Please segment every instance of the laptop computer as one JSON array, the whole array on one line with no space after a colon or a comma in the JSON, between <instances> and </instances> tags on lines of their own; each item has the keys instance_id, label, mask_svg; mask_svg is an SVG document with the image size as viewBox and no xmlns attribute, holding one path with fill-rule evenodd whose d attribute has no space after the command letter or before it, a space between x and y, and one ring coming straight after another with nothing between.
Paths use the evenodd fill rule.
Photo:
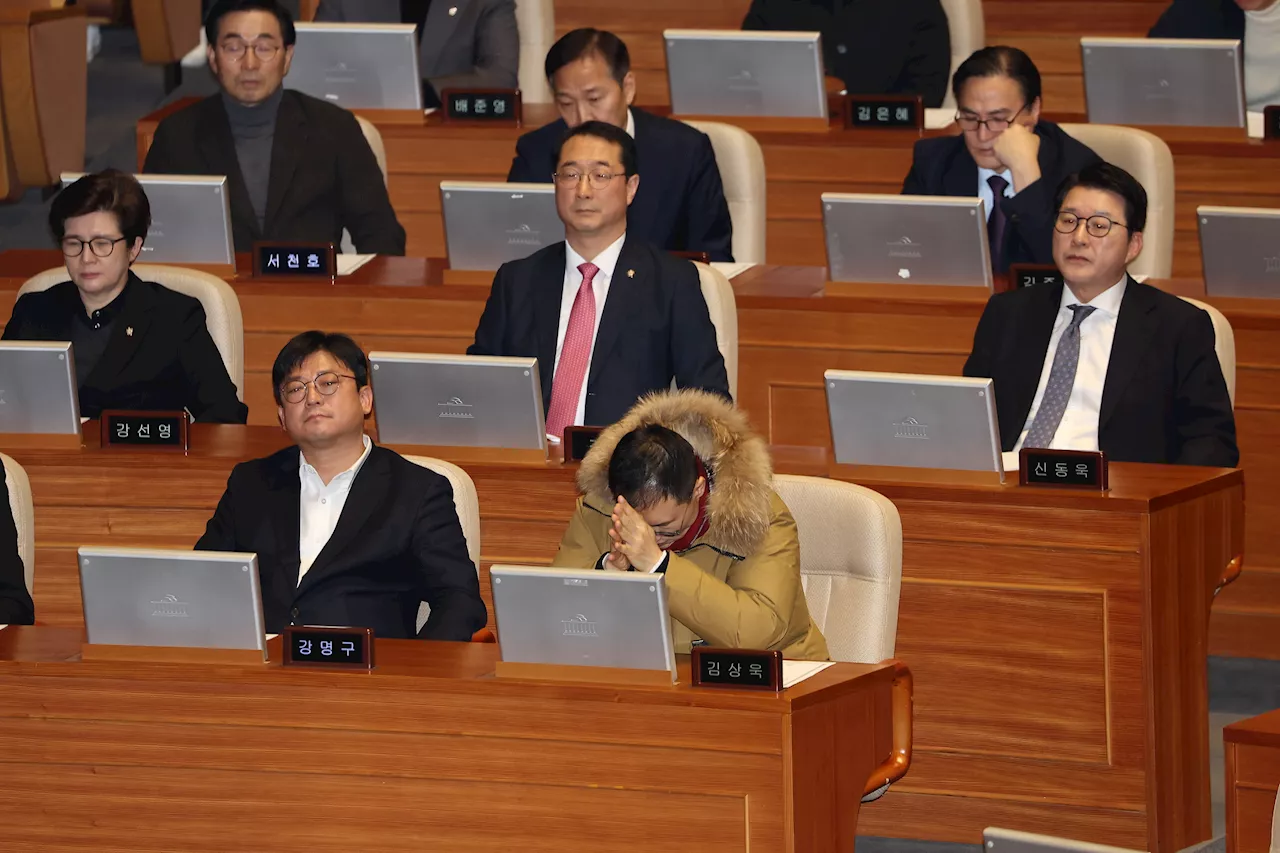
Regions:
<instances>
[{"instance_id":1,"label":"laptop computer","mask_svg":"<svg viewBox=\"0 0 1280 853\"><path fill-rule=\"evenodd\" d=\"M71 342L2 341L0 345L0 433L77 435L81 433L77 389Z\"/></svg>"},{"instance_id":2,"label":"laptop computer","mask_svg":"<svg viewBox=\"0 0 1280 853\"><path fill-rule=\"evenodd\" d=\"M1084 37L1081 44L1088 122L1127 125L1172 125L1246 127L1246 119L1240 41L1236 40L1164 39Z\"/></svg>"},{"instance_id":3,"label":"laptop computer","mask_svg":"<svg viewBox=\"0 0 1280 853\"><path fill-rule=\"evenodd\" d=\"M874 194L823 193L821 197L830 280L839 282L902 283L993 287L985 205L979 197L907 196Z\"/></svg>"},{"instance_id":4,"label":"laptop computer","mask_svg":"<svg viewBox=\"0 0 1280 853\"><path fill-rule=\"evenodd\" d=\"M984 853L1137 853L1132 850L1105 845L1058 838L1025 832L989 827L984 830Z\"/></svg>"},{"instance_id":5,"label":"laptop computer","mask_svg":"<svg viewBox=\"0 0 1280 853\"><path fill-rule=\"evenodd\" d=\"M286 84L290 88L348 109L423 109L422 86L418 61L418 45L413 24L298 23L296 45Z\"/></svg>"},{"instance_id":6,"label":"laptop computer","mask_svg":"<svg viewBox=\"0 0 1280 853\"><path fill-rule=\"evenodd\" d=\"M817 118L828 118L821 43L819 32L794 32L669 29L664 32L671 110L674 115L703 115Z\"/></svg>"},{"instance_id":7,"label":"laptop computer","mask_svg":"<svg viewBox=\"0 0 1280 853\"><path fill-rule=\"evenodd\" d=\"M497 270L503 263L527 257L544 247L565 240L564 226L556 210L554 184L441 181L440 187L447 255L450 267L456 270Z\"/></svg>"},{"instance_id":8,"label":"laptop computer","mask_svg":"<svg viewBox=\"0 0 1280 853\"><path fill-rule=\"evenodd\" d=\"M674 683L676 670L664 576L659 574L567 570L510 566L493 566L490 573L502 661L670 671Z\"/></svg>"},{"instance_id":9,"label":"laptop computer","mask_svg":"<svg viewBox=\"0 0 1280 853\"><path fill-rule=\"evenodd\" d=\"M827 370L824 376L835 456L837 463L996 472L1004 474L992 379L836 370Z\"/></svg>"},{"instance_id":10,"label":"laptop computer","mask_svg":"<svg viewBox=\"0 0 1280 853\"><path fill-rule=\"evenodd\" d=\"M142 174L134 176L145 190L151 211L151 223L138 263L211 264L234 264L233 236L229 207L229 196L226 176L167 175ZM83 173L62 173L60 177L64 188L81 177Z\"/></svg>"},{"instance_id":11,"label":"laptop computer","mask_svg":"<svg viewBox=\"0 0 1280 853\"><path fill-rule=\"evenodd\" d=\"M370 352L369 357L379 440L386 444L464 446L546 450L547 444L540 377L536 357L499 357L389 352Z\"/></svg>"},{"instance_id":12,"label":"laptop computer","mask_svg":"<svg viewBox=\"0 0 1280 853\"><path fill-rule=\"evenodd\" d=\"M1211 296L1270 298L1280 297L1280 209L1207 206L1197 207L1202 266L1206 293Z\"/></svg>"},{"instance_id":13,"label":"laptop computer","mask_svg":"<svg viewBox=\"0 0 1280 853\"><path fill-rule=\"evenodd\" d=\"M261 650L266 655L264 624L256 553L82 547L77 551L87 642L97 644Z\"/></svg>"}]
</instances>

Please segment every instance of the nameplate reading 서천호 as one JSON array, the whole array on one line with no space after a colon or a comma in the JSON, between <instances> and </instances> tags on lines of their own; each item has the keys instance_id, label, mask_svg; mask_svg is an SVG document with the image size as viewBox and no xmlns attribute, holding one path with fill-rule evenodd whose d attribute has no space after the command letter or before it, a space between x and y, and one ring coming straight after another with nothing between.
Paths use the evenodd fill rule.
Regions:
<instances>
[{"instance_id":1,"label":"nameplate reading \uc11c\ucc9c\ud638","mask_svg":"<svg viewBox=\"0 0 1280 853\"><path fill-rule=\"evenodd\" d=\"M447 123L478 124L509 124L515 126L520 124L522 108L521 92L517 89L445 89L441 94L442 120Z\"/></svg>"},{"instance_id":2,"label":"nameplate reading \uc11c\ucc9c\ud638","mask_svg":"<svg viewBox=\"0 0 1280 853\"><path fill-rule=\"evenodd\" d=\"M102 448L150 448L185 452L189 446L188 416L185 411L156 411L104 410L100 416Z\"/></svg>"},{"instance_id":3,"label":"nameplate reading \uc11c\ucc9c\ud638","mask_svg":"<svg viewBox=\"0 0 1280 853\"><path fill-rule=\"evenodd\" d=\"M1263 137L1266 140L1280 140L1280 105L1270 105L1263 108L1263 116L1264 120Z\"/></svg>"},{"instance_id":4,"label":"nameplate reading \uc11c\ucc9c\ud638","mask_svg":"<svg viewBox=\"0 0 1280 853\"><path fill-rule=\"evenodd\" d=\"M845 129L861 129L922 130L924 125L924 110L921 96L851 95L845 96L844 123Z\"/></svg>"},{"instance_id":5,"label":"nameplate reading \uc11c\ucc9c\ud638","mask_svg":"<svg viewBox=\"0 0 1280 853\"><path fill-rule=\"evenodd\" d=\"M1082 451L1022 448L1019 455L1020 484L1024 486L1043 486L1076 488L1103 491L1108 490L1108 464L1105 454L1100 451Z\"/></svg>"},{"instance_id":6,"label":"nameplate reading \uc11c\ucc9c\ud638","mask_svg":"<svg viewBox=\"0 0 1280 853\"><path fill-rule=\"evenodd\" d=\"M1008 274L1010 289L1018 289L1036 286L1055 286L1062 284L1064 280L1059 270L1054 265L1036 264L1014 264L1009 267Z\"/></svg>"},{"instance_id":7,"label":"nameplate reading \uc11c\ucc9c\ud638","mask_svg":"<svg viewBox=\"0 0 1280 853\"><path fill-rule=\"evenodd\" d=\"M777 650L754 650L732 649L695 646L691 651L691 663L692 685L696 687L723 687L765 690L776 692L782 690L782 652Z\"/></svg>"},{"instance_id":8,"label":"nameplate reading \uc11c\ucc9c\ud638","mask_svg":"<svg viewBox=\"0 0 1280 853\"><path fill-rule=\"evenodd\" d=\"M562 454L564 462L579 462L583 459L603 430L600 426L567 426L564 431L562 442Z\"/></svg>"},{"instance_id":9,"label":"nameplate reading \uc11c\ucc9c\ud638","mask_svg":"<svg viewBox=\"0 0 1280 853\"><path fill-rule=\"evenodd\" d=\"M253 273L255 277L312 278L334 279L337 274L336 253L333 243L305 243L255 242L253 246Z\"/></svg>"},{"instance_id":10,"label":"nameplate reading \uc11c\ucc9c\ud638","mask_svg":"<svg viewBox=\"0 0 1280 853\"><path fill-rule=\"evenodd\" d=\"M283 654L282 665L349 669L367 671L374 669L374 634L371 628L296 626L288 626L282 632Z\"/></svg>"}]
</instances>

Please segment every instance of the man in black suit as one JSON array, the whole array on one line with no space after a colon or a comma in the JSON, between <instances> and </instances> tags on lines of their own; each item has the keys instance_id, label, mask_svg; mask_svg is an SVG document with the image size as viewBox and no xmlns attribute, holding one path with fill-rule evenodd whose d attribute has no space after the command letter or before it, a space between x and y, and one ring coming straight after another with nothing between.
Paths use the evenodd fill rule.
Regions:
<instances>
[{"instance_id":1,"label":"man in black suit","mask_svg":"<svg viewBox=\"0 0 1280 853\"><path fill-rule=\"evenodd\" d=\"M1280 104L1280 0L1174 0L1147 34L1153 38L1213 39L1237 39L1242 41L1245 96L1248 110L1260 112L1270 105Z\"/></svg>"},{"instance_id":2,"label":"man in black suit","mask_svg":"<svg viewBox=\"0 0 1280 853\"><path fill-rule=\"evenodd\" d=\"M551 47L545 61L545 73L555 95L561 119L524 135L517 142L516 153L507 181L549 183L557 167L556 154L566 131L588 121L603 121L625 130L635 141L638 159L647 176L628 214L628 229L632 236L671 251L705 252L711 261L732 261L732 222L712 144L706 135L684 123L660 117L631 106L637 87L626 45L612 33L587 28L570 31Z\"/></svg>"},{"instance_id":3,"label":"man in black suit","mask_svg":"<svg viewBox=\"0 0 1280 853\"><path fill-rule=\"evenodd\" d=\"M32 624L34 620L34 605L26 585L24 566L18 550L18 535L8 497L7 477L3 465L0 465L0 494L5 497L4 506L0 508L0 625L13 624Z\"/></svg>"},{"instance_id":4,"label":"man in black suit","mask_svg":"<svg viewBox=\"0 0 1280 853\"><path fill-rule=\"evenodd\" d=\"M349 336L311 331L296 336L280 351L271 376L281 424L297 445L265 458L237 464L197 550L257 552L266 629L274 633L291 624L369 627L380 637L466 641L486 623L486 611L447 479L371 442L362 429L374 403L365 355ZM415 620L422 601L430 606L430 616L420 631Z\"/></svg>"},{"instance_id":5,"label":"man in black suit","mask_svg":"<svg viewBox=\"0 0 1280 853\"><path fill-rule=\"evenodd\" d=\"M992 296L980 320L964 375L993 378L1003 450L1013 451L1025 446L1104 451L1111 460L1232 467L1239 462L1232 405L1217 356L1212 321L1204 311L1172 295L1128 278L1125 267L1141 252L1148 201L1144 189L1129 173L1110 164L1098 163L1066 179L1057 192L1052 254L1066 285L1035 286Z\"/></svg>"},{"instance_id":6,"label":"man in black suit","mask_svg":"<svg viewBox=\"0 0 1280 853\"><path fill-rule=\"evenodd\" d=\"M958 107L956 120L963 133L958 136L923 139L915 144L913 163L902 188L902 194L983 197L988 216L988 232L993 270L1004 273L1012 263L1052 263L1051 238L1054 218L1053 191L1066 176L1100 160L1096 154L1050 122L1041 120L1041 79L1037 68L1027 55L1014 47L985 47L967 58L957 70L952 84Z\"/></svg>"},{"instance_id":7,"label":"man in black suit","mask_svg":"<svg viewBox=\"0 0 1280 853\"><path fill-rule=\"evenodd\" d=\"M468 354L538 357L548 434L559 438L568 425L607 425L619 419L644 394L669 387L673 378L680 387L700 388L729 396L726 370L694 266L646 243L628 229L627 209L642 182L636 171L636 141L614 125L592 120L571 130L556 155L556 205L566 231L566 242L551 245L524 259L504 264L498 271Z\"/></svg>"},{"instance_id":8,"label":"man in black suit","mask_svg":"<svg viewBox=\"0 0 1280 853\"><path fill-rule=\"evenodd\" d=\"M404 255L406 236L393 211L380 169L355 117L345 109L282 87L293 56L296 35L291 16L273 0L220 0L207 16L208 63L222 91L167 117L159 124L145 162L144 173L226 175L228 182L235 249L247 253L255 241L339 242L347 229L358 253Z\"/></svg>"}]
</instances>

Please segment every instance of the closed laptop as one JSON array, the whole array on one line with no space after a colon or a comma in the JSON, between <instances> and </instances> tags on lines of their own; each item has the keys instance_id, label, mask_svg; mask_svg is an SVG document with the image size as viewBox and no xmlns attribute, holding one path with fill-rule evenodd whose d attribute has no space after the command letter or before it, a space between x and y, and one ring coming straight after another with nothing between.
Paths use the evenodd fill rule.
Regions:
<instances>
[{"instance_id":1,"label":"closed laptop","mask_svg":"<svg viewBox=\"0 0 1280 853\"><path fill-rule=\"evenodd\" d=\"M820 35L816 32L797 32L666 29L664 35L672 114L692 116L747 116L827 119L828 115Z\"/></svg>"},{"instance_id":2,"label":"closed laptop","mask_svg":"<svg viewBox=\"0 0 1280 853\"><path fill-rule=\"evenodd\" d=\"M1203 271L1206 293L1211 296L1269 298L1280 298L1280 209L1199 206L1197 212Z\"/></svg>"},{"instance_id":3,"label":"closed laptop","mask_svg":"<svg viewBox=\"0 0 1280 853\"><path fill-rule=\"evenodd\" d=\"M504 263L526 257L549 245L565 240L564 226L556 210L554 184L441 181L440 187L447 255L450 268L457 270L496 270Z\"/></svg>"},{"instance_id":4,"label":"closed laptop","mask_svg":"<svg viewBox=\"0 0 1280 853\"><path fill-rule=\"evenodd\" d=\"M71 342L52 342L0 341L0 433L78 435L81 431L72 347Z\"/></svg>"},{"instance_id":5,"label":"closed laptop","mask_svg":"<svg viewBox=\"0 0 1280 853\"><path fill-rule=\"evenodd\" d=\"M1129 125L1165 125L1246 127L1246 116L1239 40L1116 38L1081 38L1082 59L1088 121L1094 123Z\"/></svg>"},{"instance_id":6,"label":"closed laptop","mask_svg":"<svg viewBox=\"0 0 1280 853\"><path fill-rule=\"evenodd\" d=\"M413 24L298 23L296 45L287 80L288 87L347 109L390 109L423 110L423 101L418 62L418 43Z\"/></svg>"}]
</instances>

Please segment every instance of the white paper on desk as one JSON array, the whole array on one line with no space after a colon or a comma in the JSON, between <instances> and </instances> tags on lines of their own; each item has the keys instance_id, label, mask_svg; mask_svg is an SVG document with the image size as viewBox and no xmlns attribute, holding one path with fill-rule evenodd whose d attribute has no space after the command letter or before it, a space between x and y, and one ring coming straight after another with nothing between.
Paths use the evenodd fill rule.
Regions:
<instances>
[{"instance_id":1,"label":"white paper on desk","mask_svg":"<svg viewBox=\"0 0 1280 853\"><path fill-rule=\"evenodd\" d=\"M265 635L265 639L268 641L272 640L276 638L281 635L274 633L269 633Z\"/></svg>"},{"instance_id":2,"label":"white paper on desk","mask_svg":"<svg viewBox=\"0 0 1280 853\"><path fill-rule=\"evenodd\" d=\"M954 122L955 112L954 110L942 108L925 108L924 128L927 130L936 130L945 128L949 126Z\"/></svg>"},{"instance_id":3,"label":"white paper on desk","mask_svg":"<svg viewBox=\"0 0 1280 853\"><path fill-rule=\"evenodd\" d=\"M737 276L756 265L752 263L722 262L713 262L708 265L721 273L728 279L732 279Z\"/></svg>"},{"instance_id":4,"label":"white paper on desk","mask_svg":"<svg viewBox=\"0 0 1280 853\"><path fill-rule=\"evenodd\" d=\"M373 254L337 254L337 276L344 276L349 275L373 259L377 255Z\"/></svg>"},{"instance_id":5,"label":"white paper on desk","mask_svg":"<svg viewBox=\"0 0 1280 853\"><path fill-rule=\"evenodd\" d=\"M438 108L434 107L424 108L424 116L429 115L437 111Z\"/></svg>"},{"instance_id":6,"label":"white paper on desk","mask_svg":"<svg viewBox=\"0 0 1280 853\"><path fill-rule=\"evenodd\" d=\"M1246 117L1246 123L1247 137L1259 139L1264 138L1264 114L1261 112L1248 111Z\"/></svg>"},{"instance_id":7,"label":"white paper on desk","mask_svg":"<svg viewBox=\"0 0 1280 853\"><path fill-rule=\"evenodd\" d=\"M1016 474L1020 468L1020 453L1017 451L1008 451L1001 454L1003 468L1006 474L1011 473Z\"/></svg>"},{"instance_id":8,"label":"white paper on desk","mask_svg":"<svg viewBox=\"0 0 1280 853\"><path fill-rule=\"evenodd\" d=\"M805 661L783 660L783 689L789 688L817 674L830 666L835 662L827 661Z\"/></svg>"}]
</instances>

